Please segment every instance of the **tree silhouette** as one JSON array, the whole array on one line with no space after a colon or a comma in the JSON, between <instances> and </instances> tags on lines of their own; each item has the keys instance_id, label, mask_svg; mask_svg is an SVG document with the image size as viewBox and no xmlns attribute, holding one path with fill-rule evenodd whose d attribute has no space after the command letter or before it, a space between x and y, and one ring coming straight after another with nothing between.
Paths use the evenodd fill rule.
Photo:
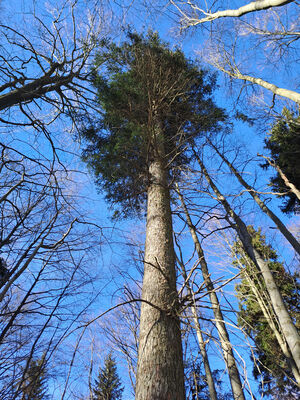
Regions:
<instances>
[{"instance_id":1,"label":"tree silhouette","mask_svg":"<svg viewBox=\"0 0 300 400\"><path fill-rule=\"evenodd\" d=\"M121 386L121 382L118 375L117 370L115 359L113 358L111 352L105 359L103 368L100 368L99 372L98 379L96 379L95 384L93 391L93 400L120 400L122 397L122 393L125 388Z\"/></svg>"},{"instance_id":2,"label":"tree silhouette","mask_svg":"<svg viewBox=\"0 0 300 400\"><path fill-rule=\"evenodd\" d=\"M44 359L42 358L38 360L31 360L31 361L27 370L23 376L23 381L20 387L22 395L22 400L46 400L49 396L45 393L47 393L47 376L44 363Z\"/></svg>"}]
</instances>

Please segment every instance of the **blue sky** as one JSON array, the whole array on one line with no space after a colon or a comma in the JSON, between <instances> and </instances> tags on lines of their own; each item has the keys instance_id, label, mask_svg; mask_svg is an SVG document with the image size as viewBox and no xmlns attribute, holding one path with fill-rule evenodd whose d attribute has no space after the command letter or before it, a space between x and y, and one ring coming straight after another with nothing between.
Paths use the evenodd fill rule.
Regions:
<instances>
[{"instance_id":1,"label":"blue sky","mask_svg":"<svg viewBox=\"0 0 300 400\"><path fill-rule=\"evenodd\" d=\"M136 279L139 277L134 264L128 266L131 257L130 250L132 246L128 244L128 236L143 243L143 232L145 224L144 220L111 221L112 212L104 200L104 194L97 192L91 176L80 159L80 146L69 133L69 121L63 118L51 126L51 132L56 144L63 150L59 152L62 161L75 171L73 175L74 191L78 191L78 198L82 212L86 214L89 220L102 227L105 239L94 260L93 271L100 280L94 283L95 289L100 295L89 311L89 317L93 318L118 302L121 291L128 277L126 273ZM193 35L179 36L172 20L156 12L147 11L135 1L126 16L128 23L138 31L146 31L149 27L158 31L161 37L172 45L177 45L182 48L188 57L194 57L196 52L204 45L205 37L199 30L193 32ZM228 141L234 144L242 142L254 160L246 166L246 175L250 181L257 178L257 186L262 187L267 183L268 175L257 167L258 163L256 153L263 150L263 140L264 136L261 125L252 127L240 122L234 122L234 127ZM74 376L79 375L77 383L75 377L72 383L73 387L82 389L88 375L89 350L85 349L95 339L95 347L100 350L96 353L94 371L98 371L98 366L109 349L107 341L101 333L101 328L95 322L85 336L86 344L78 356ZM40 135L35 137L30 129L13 130L8 134L3 124L0 128L2 138L11 142L15 147L32 156L37 152L50 159L49 143ZM226 279L232 272L229 259L222 248L220 257L218 245L214 244L215 239L209 242L205 241L214 278ZM223 74L218 73L218 88L214 96L217 105L231 111L234 107L236 97L229 97ZM224 169L221 169L216 159L212 159L209 166L218 179L222 172L222 189L230 195L237 186L233 179L223 175ZM247 200L243 211L248 220L259 226L266 223L272 226L257 210L256 205ZM125 386L124 400L129 400L133 398L124 362L116 350L115 355L119 361L118 367ZM274 74L274 69L265 67L264 74L269 79L276 78L276 82L284 84L293 83L291 79L297 71ZM273 230L269 230L270 238L277 244L283 258L289 260L292 256L279 237ZM218 354L218 346L212 345L210 353L214 368L224 368ZM186 259L191 258L192 248L186 228L182 240ZM297 218L290 219L280 213L278 200L272 198L273 209L277 211L288 225L296 224ZM12 5L2 4L5 8L16 11L16 19L21 15L23 1L19 0ZM233 294L234 284L223 289L235 308L236 304ZM238 349L243 353L243 338L238 333L235 340L238 344ZM246 108L248 103L244 101L240 107L243 112L252 114L254 110ZM117 43L123 37L120 32L112 31ZM174 225L176 232L182 228L176 221ZM113 8L120 16L122 11L113 4ZM71 348L74 343L68 340L67 343ZM240 204L240 199L236 199L236 204ZM248 372L251 378L251 365ZM234 4L246 4L240 1ZM269 124L265 123L265 132ZM248 50L253 51L249 44ZM262 72L260 66L257 71ZM204 201L210 201L206 197Z\"/></svg>"}]
</instances>

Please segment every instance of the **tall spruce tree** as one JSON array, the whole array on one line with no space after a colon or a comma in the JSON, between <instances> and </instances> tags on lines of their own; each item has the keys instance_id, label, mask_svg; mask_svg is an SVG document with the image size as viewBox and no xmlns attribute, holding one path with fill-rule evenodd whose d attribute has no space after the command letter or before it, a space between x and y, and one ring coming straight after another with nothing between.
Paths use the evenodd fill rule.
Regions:
<instances>
[{"instance_id":1,"label":"tall spruce tree","mask_svg":"<svg viewBox=\"0 0 300 400\"><path fill-rule=\"evenodd\" d=\"M111 352L105 359L103 368L100 368L99 372L98 379L96 379L93 391L93 400L121 400L124 387L121 386L121 382L117 372L117 368L115 359L113 358Z\"/></svg>"},{"instance_id":2,"label":"tall spruce tree","mask_svg":"<svg viewBox=\"0 0 300 400\"><path fill-rule=\"evenodd\" d=\"M239 302L238 325L242 326L244 330L254 341L255 345L254 352L255 360L253 372L256 379L263 378L260 386L262 393L271 395L278 399L296 399L300 394L300 388L295 382L297 371L295 366L291 364L292 358L289 354L286 344L281 336L280 328L271 305L262 276L254 264L244 252L239 242L235 242L234 251L237 258L234 262L243 266L241 283L236 286ZM300 328L299 308L300 304L300 284L297 275L291 275L286 272L275 251L266 243L266 239L260 229L256 231L252 226L247 226L252 238L252 244L268 263L289 312L295 321L298 329Z\"/></svg>"},{"instance_id":3,"label":"tall spruce tree","mask_svg":"<svg viewBox=\"0 0 300 400\"><path fill-rule=\"evenodd\" d=\"M215 86L215 78L187 59L179 49L171 50L151 31L146 37L129 32L128 41L119 46L111 43L99 51L96 62L106 65L105 75L94 74L93 82L98 94L99 105L103 113L99 120L84 121L86 128L82 130L82 135L88 142L83 157L95 174L96 182L106 193L106 199L111 202L122 216L135 215L146 208L147 220L140 327L136 395L136 400L157 399L183 400L185 396L181 338L179 316L180 311L177 293L170 195L173 181L190 159L189 144L204 133L218 131L225 118L224 112L213 104L211 94Z\"/></svg>"}]
</instances>

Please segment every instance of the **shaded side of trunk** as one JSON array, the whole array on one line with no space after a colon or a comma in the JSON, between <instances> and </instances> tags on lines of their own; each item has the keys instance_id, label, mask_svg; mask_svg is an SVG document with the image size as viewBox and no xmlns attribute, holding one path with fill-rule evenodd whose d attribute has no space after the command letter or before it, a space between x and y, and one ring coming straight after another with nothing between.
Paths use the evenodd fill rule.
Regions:
<instances>
[{"instance_id":1,"label":"shaded side of trunk","mask_svg":"<svg viewBox=\"0 0 300 400\"><path fill-rule=\"evenodd\" d=\"M241 219L234 211L213 182L198 155L195 153L198 162L206 179L215 193L217 197L230 217L234 220L235 224L234 228L235 228L246 253L255 264L262 274L268 293L270 297L272 306L277 317L281 330L286 341L298 370L300 372L300 337L291 317L288 312L276 283L267 263L252 245L251 237L244 222Z\"/></svg>"},{"instance_id":2,"label":"shaded side of trunk","mask_svg":"<svg viewBox=\"0 0 300 400\"><path fill-rule=\"evenodd\" d=\"M215 323L218 333L225 363L228 370L232 391L235 400L244 400L245 398L239 372L237 367L229 337L224 320L223 315L218 298L215 292L213 283L210 276L204 254L194 226L192 223L189 213L184 201L183 197L179 192L180 199L186 216L186 220L190 230L195 246L199 260L203 278L205 282L209 295L215 319Z\"/></svg>"},{"instance_id":3,"label":"shaded side of trunk","mask_svg":"<svg viewBox=\"0 0 300 400\"><path fill-rule=\"evenodd\" d=\"M158 157L150 165L149 169L150 177L150 184L148 190L147 221L142 299L140 321L139 347L136 390L136 400L185 400L183 359L180 325L178 314L178 297L176 287L175 259L169 191L167 183L167 175L163 160ZM145 302L150 302L153 306Z\"/></svg>"},{"instance_id":4,"label":"shaded side of trunk","mask_svg":"<svg viewBox=\"0 0 300 400\"><path fill-rule=\"evenodd\" d=\"M246 182L234 167L219 151L210 141L210 144L215 150L222 159L228 166L240 182L242 186L244 186L252 197L262 210L265 214L266 213L275 224L279 230L283 235L289 242L293 247L296 252L300 255L300 244L297 240L281 221L266 205L260 198L257 194L255 190Z\"/></svg>"}]
</instances>

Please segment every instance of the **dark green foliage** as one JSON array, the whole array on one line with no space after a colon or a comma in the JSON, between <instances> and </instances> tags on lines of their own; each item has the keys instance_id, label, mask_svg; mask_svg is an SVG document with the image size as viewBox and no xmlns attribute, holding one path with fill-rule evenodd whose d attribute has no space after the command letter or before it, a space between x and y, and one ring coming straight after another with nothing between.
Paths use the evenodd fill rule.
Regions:
<instances>
[{"instance_id":1,"label":"dark green foliage","mask_svg":"<svg viewBox=\"0 0 300 400\"><path fill-rule=\"evenodd\" d=\"M8 277L9 273L5 260L1 257L0 258L0 287L5 283Z\"/></svg>"},{"instance_id":2,"label":"dark green foliage","mask_svg":"<svg viewBox=\"0 0 300 400\"><path fill-rule=\"evenodd\" d=\"M186 379L186 392L187 400L210 400L210 395L208 386L206 378L204 371L204 367L202 363L196 362L198 363L192 363L189 368L186 369L187 378ZM222 384L223 380L221 373L223 371L215 369L217 370L212 371L212 376L214 381L217 394L218 400L232 400L232 393L227 393L225 392Z\"/></svg>"},{"instance_id":3,"label":"dark green foliage","mask_svg":"<svg viewBox=\"0 0 300 400\"><path fill-rule=\"evenodd\" d=\"M282 119L274 125L271 131L271 134L267 140L265 140L266 148L269 149L271 153L271 157L283 172L291 183L293 183L300 190L300 117L295 115L285 108L282 114ZM284 196L285 201L282 207L283 212L287 213L300 211L300 207L299 201L286 185L278 173L271 179L272 191L281 193L290 192ZM263 167L269 167L269 164L264 164Z\"/></svg>"},{"instance_id":4,"label":"dark green foliage","mask_svg":"<svg viewBox=\"0 0 300 400\"><path fill-rule=\"evenodd\" d=\"M170 50L166 44L161 42L156 33L149 33L146 37L136 34L128 33L128 41L119 46L111 43L100 49L95 63L106 67L104 75L94 73L93 84L97 91L99 106L102 111L101 117L97 120L82 118L83 128L81 134L88 144L83 154L84 159L95 174L97 185L105 191L107 200L113 204L120 206L120 210L124 216L140 210L144 202L149 181L148 172L149 163L156 157L163 157L168 168L170 181L179 173L179 169L189 161L188 144L203 133L212 133L220 129L220 122L225 120L225 113L214 104L210 96L215 86L215 76L211 76L186 58L180 49ZM159 138L163 141L164 155L158 154L157 137L158 129L162 134Z\"/></svg>"},{"instance_id":5,"label":"dark green foliage","mask_svg":"<svg viewBox=\"0 0 300 400\"><path fill-rule=\"evenodd\" d=\"M37 360L33 360L31 361L27 370L24 376L24 379L21 385L22 400L45 400L49 398L47 394L47 376L44 363L44 358Z\"/></svg>"},{"instance_id":6,"label":"dark green foliage","mask_svg":"<svg viewBox=\"0 0 300 400\"><path fill-rule=\"evenodd\" d=\"M125 388L121 386L121 382L118 376L117 371L116 363L114 359L110 353L106 359L105 359L103 368L100 368L98 378L95 382L93 393L93 400L118 400L122 399L122 394L124 389Z\"/></svg>"},{"instance_id":7,"label":"dark green foliage","mask_svg":"<svg viewBox=\"0 0 300 400\"><path fill-rule=\"evenodd\" d=\"M254 352L256 361L254 364L254 375L257 379L262 377L264 383L261 387L261 391L265 394L273 395L277 392L278 399L285 399L293 393L300 394L299 388L290 381L289 377L293 377L290 367L281 350L277 340L273 331L265 317L258 301L257 295L253 289L253 285L255 285L277 328L280 331L261 274L256 267L245 254L240 243L236 242L234 250L240 262L245 268L241 275L241 283L236 288L239 304L238 325L242 327L247 334L254 340L255 346ZM285 271L283 265L278 260L276 252L266 242L265 236L261 232L260 228L257 232L252 226L248 226L248 230L252 238L252 243L254 247L262 256L265 261L268 261L269 267L273 274L277 285L282 295L288 310L295 322L297 327L300 328L299 305L300 307L300 286L297 275L292 276ZM237 260L233 262L237 265Z\"/></svg>"}]
</instances>

